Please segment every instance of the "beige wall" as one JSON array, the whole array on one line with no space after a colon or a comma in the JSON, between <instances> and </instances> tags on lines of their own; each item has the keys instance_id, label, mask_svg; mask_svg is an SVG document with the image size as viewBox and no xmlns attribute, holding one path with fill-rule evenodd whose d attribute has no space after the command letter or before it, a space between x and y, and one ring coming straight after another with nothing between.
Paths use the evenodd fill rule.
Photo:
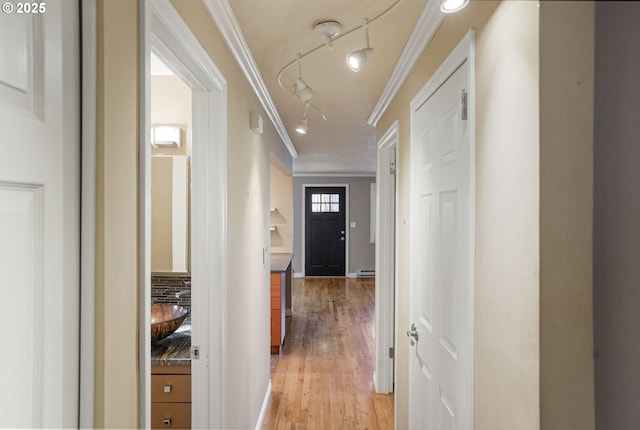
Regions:
<instances>
[{"instance_id":1,"label":"beige wall","mask_svg":"<svg viewBox=\"0 0 640 430\"><path fill-rule=\"evenodd\" d=\"M180 0L171 2L211 57L227 81L228 89L227 115L228 121L228 202L227 230L228 238L228 254L227 365L227 428L242 429L254 428L266 393L270 376L269 344L270 340L269 267L263 263L263 251L268 250L269 243L270 171L270 155L274 147L281 148L282 144L270 121L264 121L264 134L256 135L250 129L250 111L259 112L263 118L268 118L200 0Z\"/></svg>"},{"instance_id":2,"label":"beige wall","mask_svg":"<svg viewBox=\"0 0 640 430\"><path fill-rule=\"evenodd\" d=\"M150 83L150 117L152 125L179 125L181 129L182 144L180 148L152 148L152 155L179 155L190 156L192 152L191 146L192 130L192 98L191 89L179 78L175 76L152 76ZM172 162L170 158L152 157L152 213L151 244L152 248L151 263L151 272L171 272L173 268L172 235Z\"/></svg>"},{"instance_id":3,"label":"beige wall","mask_svg":"<svg viewBox=\"0 0 640 430\"><path fill-rule=\"evenodd\" d=\"M173 265L172 219L173 185L173 159L170 157L162 157L154 156L151 161L151 268L152 272L171 272Z\"/></svg>"},{"instance_id":4,"label":"beige wall","mask_svg":"<svg viewBox=\"0 0 640 430\"><path fill-rule=\"evenodd\" d=\"M270 213L270 224L278 229L270 232L270 246L271 252L278 253L289 253L293 252L293 179L290 173L285 173L278 167L272 163L270 170L271 174L270 185L270 208L274 208L277 210Z\"/></svg>"},{"instance_id":5,"label":"beige wall","mask_svg":"<svg viewBox=\"0 0 640 430\"><path fill-rule=\"evenodd\" d=\"M121 0L98 1L98 128L96 282L96 427L136 428L138 424L138 281L138 149L138 3ZM256 111L267 116L232 57L201 2L197 0L181 0L173 3L227 80L228 88L228 255L228 303L227 340L228 385L226 396L228 428L254 428L269 383L269 309L268 268L263 262L263 250L268 248L270 152L286 153L272 124L265 122L265 134L255 136L249 129L250 111ZM290 158L282 161L286 166L291 164Z\"/></svg>"},{"instance_id":6,"label":"beige wall","mask_svg":"<svg viewBox=\"0 0 640 430\"><path fill-rule=\"evenodd\" d=\"M97 113L96 244L95 423L96 427L136 428L138 424L138 248L137 244L138 230L138 162L137 158L138 138L138 2L104 0L97 3Z\"/></svg>"},{"instance_id":7,"label":"beige wall","mask_svg":"<svg viewBox=\"0 0 640 430\"><path fill-rule=\"evenodd\" d=\"M590 4L545 2L540 10L536 2L472 2L464 12L447 18L378 125L378 138L399 118L400 135L398 163L399 205L397 330L409 328L408 313L409 233L409 102L470 27L477 30L476 217L475 368L475 426L477 430L559 428L592 428L592 359L590 355L591 291L590 175L591 145L589 140L592 81L588 66L592 49ZM396 389L398 428L407 428L408 364L409 349L406 342L399 341Z\"/></svg>"},{"instance_id":8,"label":"beige wall","mask_svg":"<svg viewBox=\"0 0 640 430\"><path fill-rule=\"evenodd\" d=\"M538 7L536 2L505 2L500 5L486 25L478 34L477 43L476 218L475 393L475 422L477 430L510 429L540 429L539 390L539 174L538 31Z\"/></svg>"},{"instance_id":9,"label":"beige wall","mask_svg":"<svg viewBox=\"0 0 640 430\"><path fill-rule=\"evenodd\" d=\"M451 51L464 36L470 27L481 31L499 2L472 2L469 6L459 13L451 16L445 20L432 41L416 64L377 126L377 138L379 140L397 118L399 122L399 139L397 153L397 166L398 208L397 221L398 225L397 246L397 279L396 326L398 333L402 333L409 328L409 268L410 218L409 182L410 176L410 116L409 103ZM409 377L408 373L409 345L403 336L397 341L397 368L395 388L397 423L399 429L408 428L408 397Z\"/></svg>"},{"instance_id":10,"label":"beige wall","mask_svg":"<svg viewBox=\"0 0 640 430\"><path fill-rule=\"evenodd\" d=\"M152 155L164 154L165 155L191 155L192 123L192 100L191 89L179 78L175 76L152 76L150 82L150 119L152 125L177 125L181 126L181 133L182 143L181 148L156 148L152 149Z\"/></svg>"},{"instance_id":11,"label":"beige wall","mask_svg":"<svg viewBox=\"0 0 640 430\"><path fill-rule=\"evenodd\" d=\"M541 2L540 15L540 302L541 427L545 429L594 429L593 307L592 303L593 281L592 243L593 231L593 131L595 2Z\"/></svg>"}]
</instances>

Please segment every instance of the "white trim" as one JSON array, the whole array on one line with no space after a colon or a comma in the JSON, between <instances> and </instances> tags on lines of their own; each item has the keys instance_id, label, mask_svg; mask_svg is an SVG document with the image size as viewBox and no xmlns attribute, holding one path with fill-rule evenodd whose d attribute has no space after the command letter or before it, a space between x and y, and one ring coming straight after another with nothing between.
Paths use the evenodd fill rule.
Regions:
<instances>
[{"instance_id":1,"label":"white trim","mask_svg":"<svg viewBox=\"0 0 640 430\"><path fill-rule=\"evenodd\" d=\"M375 172L369 173L322 173L304 172L299 173L293 173L292 176L295 177L308 177L329 178L333 178L337 177L339 178L354 177L358 177L375 178L376 174Z\"/></svg>"},{"instance_id":2,"label":"white trim","mask_svg":"<svg viewBox=\"0 0 640 430\"><path fill-rule=\"evenodd\" d=\"M399 123L397 119L380 139L377 145L377 181L378 185L375 208L377 221L375 227L377 234L375 249L376 264L375 313L376 339L375 348L374 385L377 392L383 394L392 392L394 384L394 372L395 360L389 357L389 348L398 349L393 340L398 338L395 334L396 272L396 253L397 175L390 173L389 166L391 162L395 160L395 151L399 142Z\"/></svg>"},{"instance_id":3,"label":"white trim","mask_svg":"<svg viewBox=\"0 0 640 430\"><path fill-rule=\"evenodd\" d=\"M306 275L302 272L294 272L293 277L294 278L304 278L305 276Z\"/></svg>"},{"instance_id":4,"label":"white trim","mask_svg":"<svg viewBox=\"0 0 640 430\"><path fill-rule=\"evenodd\" d=\"M192 135L192 230L191 253L192 283L192 344L200 346L200 359L192 361L192 422L193 428L226 428L226 334L227 302L227 93L226 80L197 39L168 0L145 0L144 5L150 16L146 26L150 36L141 48L141 64L145 64L152 50L192 89L193 128ZM149 161L142 158L148 147L149 74L144 72L141 112L141 121L145 121L141 132L141 166ZM141 402L141 415L148 413L151 398L145 395ZM148 191L150 184L148 171L141 179L141 193ZM150 225L150 211L148 208L142 216L143 225ZM141 254L150 254L147 240L141 243ZM149 319L141 322L141 332L148 333ZM145 354L145 362L150 364L150 354ZM143 271L150 273L150 266Z\"/></svg>"},{"instance_id":5,"label":"white trim","mask_svg":"<svg viewBox=\"0 0 640 430\"><path fill-rule=\"evenodd\" d=\"M446 17L440 10L440 1L433 0L429 0L419 18L391 74L389 79L367 121L371 125L375 127L420 57L435 35L438 29Z\"/></svg>"},{"instance_id":6,"label":"white trim","mask_svg":"<svg viewBox=\"0 0 640 430\"><path fill-rule=\"evenodd\" d=\"M306 253L306 225L306 209L305 205L306 201L306 187L324 187L345 188L346 211L345 212L345 234L346 238L345 249L345 277L351 277L349 271L349 253L350 245L349 210L350 203L349 194L349 184L317 184L313 183L309 184L304 184L302 184L302 194L301 199L302 203L301 224L301 241L302 249L301 264L302 266L300 276L293 276L296 277L305 277ZM354 272L353 277L356 277Z\"/></svg>"},{"instance_id":7,"label":"white trim","mask_svg":"<svg viewBox=\"0 0 640 430\"><path fill-rule=\"evenodd\" d=\"M452 51L428 81L412 100L410 104L411 121L413 121L414 114L446 81L453 74L467 63L468 71L468 136L470 149L469 176L470 180L469 187L469 242L467 251L469 256L469 283L471 290L464 313L469 319L471 326L469 336L470 359L467 367L468 377L467 381L469 418L469 422L459 423L462 428L473 428L474 418L474 364L473 353L475 346L474 330L475 322L474 302L475 298L475 230L476 172L475 168L476 152L476 112L475 108L476 96L475 73L475 30L471 29ZM412 234L410 243L411 265L414 261L415 238ZM410 195L413 196L416 186L413 171L410 180ZM410 212L413 218L416 210L415 202L412 200ZM410 315L414 314L414 302L410 300ZM413 283L414 272L410 272L410 290ZM412 129L411 146L413 147L415 139Z\"/></svg>"},{"instance_id":8,"label":"white trim","mask_svg":"<svg viewBox=\"0 0 640 430\"><path fill-rule=\"evenodd\" d=\"M149 100L150 88L150 46L150 0L145 0L139 3L139 65L139 98L140 102L138 147L139 157L139 239L138 306L140 322L138 330L139 366L139 428L149 428L151 424L151 362L150 357L151 349L150 328L151 286L151 186L151 150L149 142L150 130L150 104Z\"/></svg>"},{"instance_id":9,"label":"white trim","mask_svg":"<svg viewBox=\"0 0 640 430\"><path fill-rule=\"evenodd\" d=\"M81 266L80 365L79 428L94 428L95 392L95 287L96 189L96 112L97 90L97 37L96 2L83 2L81 9L82 34L81 38L82 64L82 90L81 94L82 132L81 227Z\"/></svg>"},{"instance_id":10,"label":"white trim","mask_svg":"<svg viewBox=\"0 0 640 430\"><path fill-rule=\"evenodd\" d=\"M350 272L349 274L348 272L346 277L351 278L357 278L357 273Z\"/></svg>"},{"instance_id":11,"label":"white trim","mask_svg":"<svg viewBox=\"0 0 640 430\"><path fill-rule=\"evenodd\" d=\"M255 430L261 430L267 413L269 404L272 394L272 382L273 381L269 380L267 390L263 401L255 428Z\"/></svg>"},{"instance_id":12,"label":"white trim","mask_svg":"<svg viewBox=\"0 0 640 430\"><path fill-rule=\"evenodd\" d=\"M260 72L259 68L256 64L250 49L245 39L228 0L203 0L205 6L230 50L268 115L286 147L293 158L297 158L298 154L287 132Z\"/></svg>"}]
</instances>

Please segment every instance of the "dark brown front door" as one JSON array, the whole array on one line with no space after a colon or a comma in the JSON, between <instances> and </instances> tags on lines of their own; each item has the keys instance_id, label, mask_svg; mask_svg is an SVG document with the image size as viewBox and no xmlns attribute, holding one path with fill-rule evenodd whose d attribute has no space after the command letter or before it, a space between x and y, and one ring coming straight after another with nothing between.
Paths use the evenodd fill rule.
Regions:
<instances>
[{"instance_id":1,"label":"dark brown front door","mask_svg":"<svg viewBox=\"0 0 640 430\"><path fill-rule=\"evenodd\" d=\"M345 187L307 187L305 194L305 276L345 276L346 223L346 214Z\"/></svg>"}]
</instances>

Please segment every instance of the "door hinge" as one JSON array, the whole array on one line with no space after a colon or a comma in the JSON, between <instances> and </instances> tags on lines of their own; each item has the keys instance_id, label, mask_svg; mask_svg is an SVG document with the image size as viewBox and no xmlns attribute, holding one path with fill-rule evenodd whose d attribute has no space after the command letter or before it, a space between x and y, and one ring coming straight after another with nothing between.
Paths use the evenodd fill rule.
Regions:
<instances>
[{"instance_id":1,"label":"door hinge","mask_svg":"<svg viewBox=\"0 0 640 430\"><path fill-rule=\"evenodd\" d=\"M461 111L461 120L467 120L468 118L468 95L466 89L462 89L461 96L461 106L462 104Z\"/></svg>"},{"instance_id":2,"label":"door hinge","mask_svg":"<svg viewBox=\"0 0 640 430\"><path fill-rule=\"evenodd\" d=\"M390 162L389 172L391 175L395 175L396 173L396 169L395 162Z\"/></svg>"},{"instance_id":3,"label":"door hinge","mask_svg":"<svg viewBox=\"0 0 640 430\"><path fill-rule=\"evenodd\" d=\"M195 345L192 345L191 348L191 359L194 360L199 360L200 358L200 353L199 346Z\"/></svg>"},{"instance_id":4,"label":"door hinge","mask_svg":"<svg viewBox=\"0 0 640 430\"><path fill-rule=\"evenodd\" d=\"M394 359L395 357L395 352L393 347L390 347L389 350L389 357L390 359Z\"/></svg>"}]
</instances>

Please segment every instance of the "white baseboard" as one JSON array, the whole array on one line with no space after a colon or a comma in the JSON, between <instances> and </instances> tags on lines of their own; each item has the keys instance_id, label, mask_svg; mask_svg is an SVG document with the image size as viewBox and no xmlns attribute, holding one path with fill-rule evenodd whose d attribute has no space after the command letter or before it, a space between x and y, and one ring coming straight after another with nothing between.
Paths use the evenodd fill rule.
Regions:
<instances>
[{"instance_id":1,"label":"white baseboard","mask_svg":"<svg viewBox=\"0 0 640 430\"><path fill-rule=\"evenodd\" d=\"M272 384L270 379L265 396L256 425L255 429L260 430L262 427L267 411L272 393Z\"/></svg>"},{"instance_id":2,"label":"white baseboard","mask_svg":"<svg viewBox=\"0 0 640 430\"><path fill-rule=\"evenodd\" d=\"M293 277L296 278L304 278L305 276L305 274L301 272L294 272Z\"/></svg>"},{"instance_id":3,"label":"white baseboard","mask_svg":"<svg viewBox=\"0 0 640 430\"><path fill-rule=\"evenodd\" d=\"M347 276L349 278L355 278L357 277L357 273L348 273Z\"/></svg>"}]
</instances>

